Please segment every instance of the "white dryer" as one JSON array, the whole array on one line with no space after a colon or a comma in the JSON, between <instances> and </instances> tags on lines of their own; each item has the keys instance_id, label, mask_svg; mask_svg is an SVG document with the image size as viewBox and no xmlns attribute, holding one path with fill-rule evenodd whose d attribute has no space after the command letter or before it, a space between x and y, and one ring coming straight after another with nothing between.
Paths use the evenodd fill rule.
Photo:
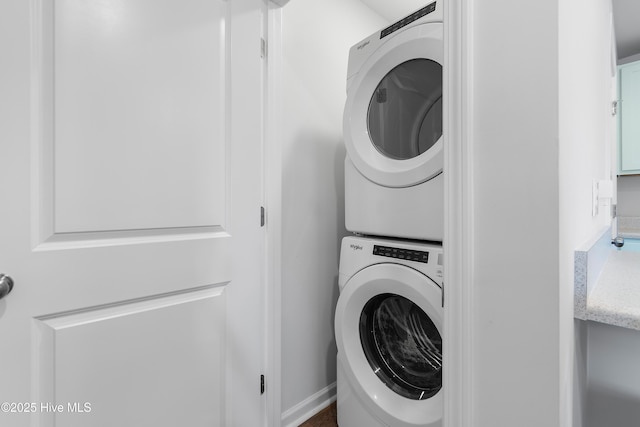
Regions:
<instances>
[{"instance_id":1,"label":"white dryer","mask_svg":"<svg viewBox=\"0 0 640 427\"><path fill-rule=\"evenodd\" d=\"M337 348L337 413L339 427L380 427L384 426L405 427L441 427L443 414L442 370L442 327L443 323L442 292L442 246L386 239L355 237L344 237L342 244L339 277L340 294L336 308L335 329Z\"/></svg>"},{"instance_id":2,"label":"white dryer","mask_svg":"<svg viewBox=\"0 0 640 427\"><path fill-rule=\"evenodd\" d=\"M347 154L345 165L345 225L348 230L360 234L399 237L412 239L442 241L444 225L443 147L442 128L443 119L442 86L443 41L442 2L438 0L362 41L350 49L347 82L347 99L344 112L343 129Z\"/></svg>"}]
</instances>

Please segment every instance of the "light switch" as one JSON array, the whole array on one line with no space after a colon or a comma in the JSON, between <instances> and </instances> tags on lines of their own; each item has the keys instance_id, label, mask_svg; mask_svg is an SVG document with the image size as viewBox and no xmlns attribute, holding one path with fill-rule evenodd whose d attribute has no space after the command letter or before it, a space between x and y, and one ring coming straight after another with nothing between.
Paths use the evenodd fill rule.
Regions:
<instances>
[{"instance_id":1,"label":"light switch","mask_svg":"<svg viewBox=\"0 0 640 427\"><path fill-rule=\"evenodd\" d=\"M598 198L601 199L609 199L613 198L613 184L612 180L600 180L598 183Z\"/></svg>"}]
</instances>

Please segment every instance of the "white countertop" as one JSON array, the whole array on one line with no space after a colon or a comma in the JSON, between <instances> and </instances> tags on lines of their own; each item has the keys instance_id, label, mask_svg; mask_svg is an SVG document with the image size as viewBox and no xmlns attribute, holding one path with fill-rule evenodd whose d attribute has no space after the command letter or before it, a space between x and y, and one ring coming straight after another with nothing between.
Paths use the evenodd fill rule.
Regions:
<instances>
[{"instance_id":1,"label":"white countertop","mask_svg":"<svg viewBox=\"0 0 640 427\"><path fill-rule=\"evenodd\" d=\"M603 266L599 277L586 299L586 319L603 323L640 330L640 252L630 252L620 251L612 248Z\"/></svg>"},{"instance_id":2,"label":"white countertop","mask_svg":"<svg viewBox=\"0 0 640 427\"><path fill-rule=\"evenodd\" d=\"M574 317L583 320L590 320L631 329L640 330L640 252L629 245L620 250L611 245L611 232L610 227L602 230L593 238L575 251L574 258ZM635 225L640 224L640 220L631 225ZM636 227L628 227L627 232Z\"/></svg>"}]
</instances>

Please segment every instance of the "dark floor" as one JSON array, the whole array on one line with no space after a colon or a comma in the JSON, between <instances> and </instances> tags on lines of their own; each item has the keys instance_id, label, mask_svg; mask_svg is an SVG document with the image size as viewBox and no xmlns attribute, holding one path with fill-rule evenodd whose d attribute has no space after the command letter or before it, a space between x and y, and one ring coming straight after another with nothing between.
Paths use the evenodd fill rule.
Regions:
<instances>
[{"instance_id":1,"label":"dark floor","mask_svg":"<svg viewBox=\"0 0 640 427\"><path fill-rule=\"evenodd\" d=\"M337 427L336 403L334 402L326 408L321 411L310 419L303 423L298 427Z\"/></svg>"}]
</instances>

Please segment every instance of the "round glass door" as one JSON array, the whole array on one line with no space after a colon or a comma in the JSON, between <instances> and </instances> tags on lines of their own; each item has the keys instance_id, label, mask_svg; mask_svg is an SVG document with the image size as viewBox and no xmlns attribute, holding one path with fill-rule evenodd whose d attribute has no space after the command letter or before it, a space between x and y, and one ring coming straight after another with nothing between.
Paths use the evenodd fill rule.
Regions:
<instances>
[{"instance_id":1,"label":"round glass door","mask_svg":"<svg viewBox=\"0 0 640 427\"><path fill-rule=\"evenodd\" d=\"M403 160L414 158L430 149L442 135L443 108L442 101L442 66L433 60L425 59L412 59L393 68L379 83L370 101L367 116L368 131L372 142L379 152L392 159Z\"/></svg>"},{"instance_id":2,"label":"round glass door","mask_svg":"<svg viewBox=\"0 0 640 427\"><path fill-rule=\"evenodd\" d=\"M415 400L423 400L434 396L442 388L442 339L435 325L423 310L407 298L395 294L387 293L373 297L365 304L360 316L360 338L365 355L373 371L390 389L404 397Z\"/></svg>"}]
</instances>

